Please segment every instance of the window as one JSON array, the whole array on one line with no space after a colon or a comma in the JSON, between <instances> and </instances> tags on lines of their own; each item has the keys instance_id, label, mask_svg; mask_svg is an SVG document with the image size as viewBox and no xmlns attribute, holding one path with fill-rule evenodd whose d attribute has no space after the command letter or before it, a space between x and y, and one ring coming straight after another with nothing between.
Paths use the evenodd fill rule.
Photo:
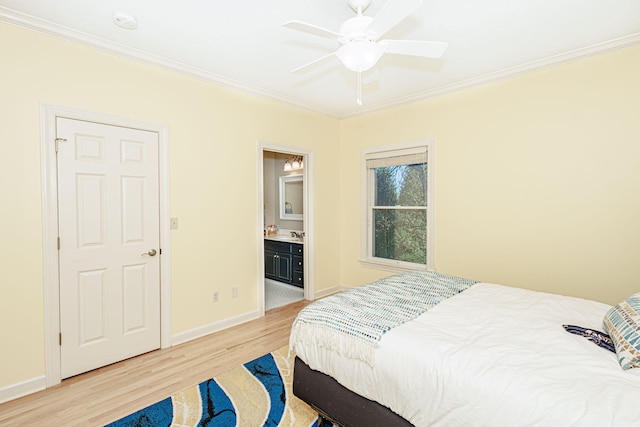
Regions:
<instances>
[{"instance_id":1,"label":"window","mask_svg":"<svg viewBox=\"0 0 640 427\"><path fill-rule=\"evenodd\" d=\"M364 149L363 154L363 224L362 262L366 265L394 270L433 269L433 212L432 199L433 177L433 141L422 141L415 143Z\"/></svg>"}]
</instances>

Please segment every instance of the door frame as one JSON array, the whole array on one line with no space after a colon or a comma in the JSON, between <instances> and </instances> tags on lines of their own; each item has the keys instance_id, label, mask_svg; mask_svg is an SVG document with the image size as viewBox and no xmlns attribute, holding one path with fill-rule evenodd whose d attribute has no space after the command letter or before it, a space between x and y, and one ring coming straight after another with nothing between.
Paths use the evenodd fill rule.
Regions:
<instances>
[{"instance_id":1,"label":"door frame","mask_svg":"<svg viewBox=\"0 0 640 427\"><path fill-rule=\"evenodd\" d=\"M59 342L60 326L60 305L58 247L58 194L55 145L56 131L56 118L59 117L155 132L158 134L159 176L159 201L160 247L162 251L160 261L160 348L171 347L170 266L171 262L169 190L168 126L161 124L43 103L40 107L42 203L43 243L44 324L45 364L45 376L46 388L61 383L61 350Z\"/></svg>"},{"instance_id":2,"label":"door frame","mask_svg":"<svg viewBox=\"0 0 640 427\"><path fill-rule=\"evenodd\" d=\"M303 249L304 297L307 301L315 299L315 263L312 258L314 241L314 172L314 154L312 150L299 147L257 140L257 216L257 236L262 235L264 230L264 169L263 164L265 151L302 156L304 165L303 172L303 220L304 224L303 231L305 235ZM262 316L265 312L265 289L264 266L264 239L259 239L257 258L258 264L258 281L259 309Z\"/></svg>"}]
</instances>

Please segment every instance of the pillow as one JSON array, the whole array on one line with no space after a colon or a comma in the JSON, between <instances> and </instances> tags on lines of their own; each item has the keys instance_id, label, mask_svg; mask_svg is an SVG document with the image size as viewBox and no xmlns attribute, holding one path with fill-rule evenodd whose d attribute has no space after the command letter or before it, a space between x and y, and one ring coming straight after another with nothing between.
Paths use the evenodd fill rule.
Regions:
<instances>
[{"instance_id":1,"label":"pillow","mask_svg":"<svg viewBox=\"0 0 640 427\"><path fill-rule=\"evenodd\" d=\"M615 348L610 336L602 332L595 330L573 325L562 325L567 332L585 337L588 340L603 348L615 353Z\"/></svg>"},{"instance_id":2,"label":"pillow","mask_svg":"<svg viewBox=\"0 0 640 427\"><path fill-rule=\"evenodd\" d=\"M603 321L603 326L606 332L608 332L615 346L617 356L622 369L627 370L633 368L640 368L640 292L629 297L622 302L611 308L605 315Z\"/></svg>"}]
</instances>

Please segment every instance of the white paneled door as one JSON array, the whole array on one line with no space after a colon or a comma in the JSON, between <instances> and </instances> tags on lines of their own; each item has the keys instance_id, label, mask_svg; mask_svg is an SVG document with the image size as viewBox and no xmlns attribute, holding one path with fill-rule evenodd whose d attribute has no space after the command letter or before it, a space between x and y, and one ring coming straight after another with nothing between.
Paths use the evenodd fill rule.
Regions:
<instances>
[{"instance_id":1,"label":"white paneled door","mask_svg":"<svg viewBox=\"0 0 640 427\"><path fill-rule=\"evenodd\" d=\"M159 230L158 133L57 117L57 160L58 174L60 301L61 359L61 377L65 378L156 349L160 347L160 263Z\"/></svg>"}]
</instances>

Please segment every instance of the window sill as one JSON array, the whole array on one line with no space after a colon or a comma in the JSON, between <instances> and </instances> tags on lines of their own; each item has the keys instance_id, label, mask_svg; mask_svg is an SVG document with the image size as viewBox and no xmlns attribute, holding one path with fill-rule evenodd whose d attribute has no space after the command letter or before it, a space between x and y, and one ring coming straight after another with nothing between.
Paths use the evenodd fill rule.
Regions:
<instances>
[{"instance_id":1,"label":"window sill","mask_svg":"<svg viewBox=\"0 0 640 427\"><path fill-rule=\"evenodd\" d=\"M399 273L407 271L428 271L428 268L424 265L413 264L399 261L388 261L386 262L369 259L360 259L359 261L361 266L365 268L369 268Z\"/></svg>"}]
</instances>

